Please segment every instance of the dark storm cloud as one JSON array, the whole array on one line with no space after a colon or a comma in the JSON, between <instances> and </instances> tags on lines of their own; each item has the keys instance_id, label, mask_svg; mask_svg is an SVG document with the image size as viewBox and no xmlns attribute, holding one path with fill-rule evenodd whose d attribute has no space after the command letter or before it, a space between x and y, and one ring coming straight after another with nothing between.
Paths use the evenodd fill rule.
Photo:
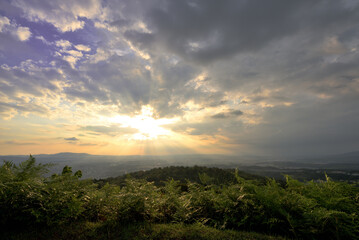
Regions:
<instances>
[{"instance_id":1,"label":"dark storm cloud","mask_svg":"<svg viewBox=\"0 0 359 240\"><path fill-rule=\"evenodd\" d=\"M302 32L309 34L321 35L340 28L344 25L355 25L359 18L358 7L347 7L341 0L329 3L325 1L287 1L283 0L273 1L247 1L227 0L219 2L215 0L211 1L177 1L155 2L149 9L145 9L143 18L153 32L151 33L136 32L132 29L124 35L139 47L152 51L156 46L160 45L169 51L185 58L205 63L235 55L241 52L256 52L274 41Z\"/></svg>"},{"instance_id":2,"label":"dark storm cloud","mask_svg":"<svg viewBox=\"0 0 359 240\"><path fill-rule=\"evenodd\" d=\"M288 107L284 106L280 106L266 109L262 116L267 121L260 124L239 134L234 130L233 126L229 125L224 129L227 137L231 138L230 142L233 143L243 144L249 148L254 147L260 151L273 154L304 155L310 153L322 154L327 153L344 152L356 149L359 143L359 133L356 126L359 119L359 111L356 105L359 100L359 96L352 95L350 96L345 96L314 104L310 101L308 101Z\"/></svg>"},{"instance_id":3,"label":"dark storm cloud","mask_svg":"<svg viewBox=\"0 0 359 240\"><path fill-rule=\"evenodd\" d=\"M260 103L281 104L300 100L300 93L317 88L321 85L327 85L327 79L341 77L345 71L351 71L353 76L357 76L356 66L358 61L355 52L353 57L346 55L335 62L329 62L332 53L341 54L339 50L348 52L352 48L359 48L355 37L359 34L356 24L359 16L358 3L347 1L336 1L329 4L325 1L265 1L221 1L220 5L217 1L169 1L162 4L146 4L139 10L134 12L144 20L151 32L127 31L124 35L140 48L144 49L157 58L164 54L169 53L186 60L195 60L200 63L212 62L208 69L209 75L209 82L223 91L231 91L240 90L248 95L245 101L249 100L253 103ZM188 100L195 96L199 98L206 98L204 92L190 91L182 96ZM252 92L260 86L271 91L259 93ZM326 43L332 38L337 41L337 47ZM181 92L183 88L177 87L171 95ZM135 3L128 3L128 9L132 10ZM197 65L192 62L192 68L196 69ZM211 41L211 34L219 39L215 37ZM171 82L169 77L166 82Z\"/></svg>"}]
</instances>

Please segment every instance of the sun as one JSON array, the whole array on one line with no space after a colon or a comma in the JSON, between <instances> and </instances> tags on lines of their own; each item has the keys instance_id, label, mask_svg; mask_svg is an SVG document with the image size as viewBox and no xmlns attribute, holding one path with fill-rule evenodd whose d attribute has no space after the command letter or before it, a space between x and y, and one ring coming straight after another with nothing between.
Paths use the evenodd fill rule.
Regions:
<instances>
[{"instance_id":1,"label":"sun","mask_svg":"<svg viewBox=\"0 0 359 240\"><path fill-rule=\"evenodd\" d=\"M163 125L170 124L176 122L178 119L166 119L168 118L157 119L153 118L154 109L150 105L145 105L141 107L141 112L133 117L126 116L120 115L113 118L112 121L120 124L125 127L130 127L138 130L138 132L134 134L129 138L132 140L151 140L159 138L161 136L168 136L173 133L169 130L161 126Z\"/></svg>"}]
</instances>

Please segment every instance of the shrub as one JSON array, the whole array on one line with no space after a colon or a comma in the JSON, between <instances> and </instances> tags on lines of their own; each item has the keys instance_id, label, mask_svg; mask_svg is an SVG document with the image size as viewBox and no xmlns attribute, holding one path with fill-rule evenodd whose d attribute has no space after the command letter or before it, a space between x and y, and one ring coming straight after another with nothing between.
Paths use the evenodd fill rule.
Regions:
<instances>
[{"instance_id":1,"label":"shrub","mask_svg":"<svg viewBox=\"0 0 359 240\"><path fill-rule=\"evenodd\" d=\"M65 166L61 174L55 174L50 177L43 177L49 166L35 163L35 159L31 155L28 160L18 165L5 161L0 168L0 226L4 229L14 226L31 227L35 226L52 227L62 226L83 222L103 223L103 226L114 226L126 224L159 223L197 223L221 229L230 229L262 232L304 239L358 239L359 233L359 191L357 186L341 182L333 182L327 177L327 181L317 182L300 182L287 176L285 184L280 184L274 180L268 179L266 184L257 181L245 180L235 174L236 183L216 185L205 173L198 175L203 184L170 180L157 187L154 183L141 180L127 179L122 187L106 184L101 187L96 186L89 180L81 180L81 170L73 174L71 167Z\"/></svg>"}]
</instances>

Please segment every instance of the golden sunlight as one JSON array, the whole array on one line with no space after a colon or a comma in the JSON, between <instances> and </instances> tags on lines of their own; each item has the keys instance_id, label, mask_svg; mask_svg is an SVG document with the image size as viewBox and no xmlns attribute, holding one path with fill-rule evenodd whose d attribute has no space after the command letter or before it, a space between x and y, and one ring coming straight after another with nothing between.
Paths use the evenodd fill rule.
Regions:
<instances>
[{"instance_id":1,"label":"golden sunlight","mask_svg":"<svg viewBox=\"0 0 359 240\"><path fill-rule=\"evenodd\" d=\"M169 119L165 118L161 119L157 119L153 118L153 109L150 105L142 106L141 112L133 117L126 116L122 115L118 115L110 120L111 122L120 124L124 127L130 127L138 130L138 133L133 134L129 139L132 140L151 140L156 139L161 136L168 136L173 135L171 131L161 126L164 125L174 123L179 120L177 118Z\"/></svg>"}]
</instances>

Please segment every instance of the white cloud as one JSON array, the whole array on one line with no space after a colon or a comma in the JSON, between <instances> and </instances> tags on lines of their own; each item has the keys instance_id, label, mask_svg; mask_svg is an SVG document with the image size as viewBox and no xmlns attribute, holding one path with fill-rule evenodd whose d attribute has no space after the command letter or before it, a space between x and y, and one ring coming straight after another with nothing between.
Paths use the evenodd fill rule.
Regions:
<instances>
[{"instance_id":1,"label":"white cloud","mask_svg":"<svg viewBox=\"0 0 359 240\"><path fill-rule=\"evenodd\" d=\"M91 51L91 48L85 45L79 44L74 46L76 47L75 48L80 51L84 51L87 52Z\"/></svg>"},{"instance_id":2,"label":"white cloud","mask_svg":"<svg viewBox=\"0 0 359 240\"><path fill-rule=\"evenodd\" d=\"M55 56L62 56L62 58L70 64L72 68L74 68L77 61L81 59L83 57L83 53L81 51L88 51L91 49L90 48L86 46L81 44L77 45L73 45L70 41L62 39L55 42L55 45L60 48L58 52L55 53ZM72 49L74 48L78 50L76 50ZM76 51L79 50L81 50L80 51Z\"/></svg>"},{"instance_id":3,"label":"white cloud","mask_svg":"<svg viewBox=\"0 0 359 240\"><path fill-rule=\"evenodd\" d=\"M4 27L8 25L10 25L10 20L6 17L0 16L0 32L2 32Z\"/></svg>"},{"instance_id":4,"label":"white cloud","mask_svg":"<svg viewBox=\"0 0 359 240\"><path fill-rule=\"evenodd\" d=\"M18 66L11 67L0 66L0 86L2 86L0 90L0 118L6 119L10 119L18 114L24 116L31 114L42 116L49 116L50 107L55 109L60 99L60 91L63 83L61 74L54 68L42 68L37 66L41 63L30 60L24 61Z\"/></svg>"},{"instance_id":5,"label":"white cloud","mask_svg":"<svg viewBox=\"0 0 359 240\"><path fill-rule=\"evenodd\" d=\"M72 43L67 40L64 40L62 39L55 42L55 43L57 47L61 47L63 51L64 50L65 50L71 47L72 45Z\"/></svg>"},{"instance_id":6,"label":"white cloud","mask_svg":"<svg viewBox=\"0 0 359 240\"><path fill-rule=\"evenodd\" d=\"M76 63L79 59L79 58L69 55L65 56L62 58L69 63L72 67L73 68L74 68Z\"/></svg>"},{"instance_id":7,"label":"white cloud","mask_svg":"<svg viewBox=\"0 0 359 240\"><path fill-rule=\"evenodd\" d=\"M98 62L107 60L111 55L110 52L106 51L102 48L97 48L96 53L97 54L92 55L90 58L90 62L93 63L98 63Z\"/></svg>"},{"instance_id":8,"label":"white cloud","mask_svg":"<svg viewBox=\"0 0 359 240\"><path fill-rule=\"evenodd\" d=\"M41 1L31 0L18 0L13 2L14 5L22 9L26 18L31 21L44 21L50 23L55 26L58 30L62 32L75 31L84 27L85 23L83 20L79 19L80 17L91 19L95 18L101 14L101 4L99 0L82 0L78 1L66 0L54 0L45 2Z\"/></svg>"},{"instance_id":9,"label":"white cloud","mask_svg":"<svg viewBox=\"0 0 359 240\"><path fill-rule=\"evenodd\" d=\"M30 29L27 27L22 27L15 23L10 21L7 17L3 16L0 16L0 32L8 33L17 39L21 41L27 41L31 36L32 35Z\"/></svg>"},{"instance_id":10,"label":"white cloud","mask_svg":"<svg viewBox=\"0 0 359 240\"><path fill-rule=\"evenodd\" d=\"M43 36L36 36L35 38L41 41L47 45L51 45L51 42L47 41Z\"/></svg>"},{"instance_id":11,"label":"white cloud","mask_svg":"<svg viewBox=\"0 0 359 240\"><path fill-rule=\"evenodd\" d=\"M68 53L68 54L73 56L74 57L78 57L78 58L83 56L84 55L80 52L75 50L69 50L65 52Z\"/></svg>"},{"instance_id":12,"label":"white cloud","mask_svg":"<svg viewBox=\"0 0 359 240\"><path fill-rule=\"evenodd\" d=\"M26 41L31 37L31 33L29 28L27 27L19 27L16 32L18 37L20 41Z\"/></svg>"},{"instance_id":13,"label":"white cloud","mask_svg":"<svg viewBox=\"0 0 359 240\"><path fill-rule=\"evenodd\" d=\"M83 49L87 50L88 47L84 45L79 45L73 46L73 44L67 40L62 39L60 40L55 42L55 45L60 48L59 52L56 52L57 57L58 56L62 56L62 58L70 64L72 68L74 68L77 61L81 59L83 57L83 53L80 51L74 50L70 48L74 47L79 50L79 49Z\"/></svg>"}]
</instances>

